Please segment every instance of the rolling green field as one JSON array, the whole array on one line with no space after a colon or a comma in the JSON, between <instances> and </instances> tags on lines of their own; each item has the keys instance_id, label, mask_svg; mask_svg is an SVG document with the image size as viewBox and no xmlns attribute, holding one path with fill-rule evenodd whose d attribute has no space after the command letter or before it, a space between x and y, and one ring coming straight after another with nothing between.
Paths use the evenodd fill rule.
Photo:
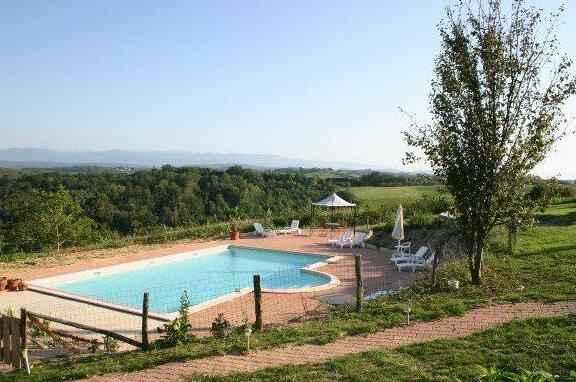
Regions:
<instances>
[{"instance_id":1,"label":"rolling green field","mask_svg":"<svg viewBox=\"0 0 576 382\"><path fill-rule=\"evenodd\" d=\"M400 186L396 187L352 187L351 189L355 197L359 199L359 204L369 207L392 203L400 203L413 200L426 193L435 192L438 188L438 186Z\"/></svg>"}]
</instances>

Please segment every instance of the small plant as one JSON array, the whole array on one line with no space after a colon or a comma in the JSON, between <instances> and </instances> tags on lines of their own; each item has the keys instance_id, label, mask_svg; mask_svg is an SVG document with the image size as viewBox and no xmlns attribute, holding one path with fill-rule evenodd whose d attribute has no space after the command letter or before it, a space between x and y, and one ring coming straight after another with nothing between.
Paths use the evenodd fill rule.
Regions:
<instances>
[{"instance_id":1,"label":"small plant","mask_svg":"<svg viewBox=\"0 0 576 382\"><path fill-rule=\"evenodd\" d=\"M212 324L211 328L211 332L214 338L223 338L229 335L232 329L232 325L225 318L223 313L219 313L215 319Z\"/></svg>"},{"instance_id":2,"label":"small plant","mask_svg":"<svg viewBox=\"0 0 576 382\"><path fill-rule=\"evenodd\" d=\"M89 350L91 354L96 354L99 348L99 345L98 340L95 339L91 341L89 346L88 349Z\"/></svg>"},{"instance_id":3,"label":"small plant","mask_svg":"<svg viewBox=\"0 0 576 382\"><path fill-rule=\"evenodd\" d=\"M520 285L517 289L518 292L520 296L520 298L522 298L524 290L525 290L525 287L522 285Z\"/></svg>"},{"instance_id":4,"label":"small plant","mask_svg":"<svg viewBox=\"0 0 576 382\"><path fill-rule=\"evenodd\" d=\"M191 305L187 292L185 291L180 299L180 307L178 317L168 324L164 324L164 336L156 342L161 347L172 347L181 344L188 343L194 339L194 336L188 331L189 327L189 315L188 311Z\"/></svg>"},{"instance_id":5,"label":"small plant","mask_svg":"<svg viewBox=\"0 0 576 382\"><path fill-rule=\"evenodd\" d=\"M105 336L103 340L103 345L104 351L109 352L115 352L118 350L119 346L119 341L114 338L109 336ZM96 342L96 349L97 347L98 346Z\"/></svg>"},{"instance_id":6,"label":"small plant","mask_svg":"<svg viewBox=\"0 0 576 382\"><path fill-rule=\"evenodd\" d=\"M4 315L10 317L14 317L14 312L12 308L10 307L8 308L6 308L4 312Z\"/></svg>"}]
</instances>

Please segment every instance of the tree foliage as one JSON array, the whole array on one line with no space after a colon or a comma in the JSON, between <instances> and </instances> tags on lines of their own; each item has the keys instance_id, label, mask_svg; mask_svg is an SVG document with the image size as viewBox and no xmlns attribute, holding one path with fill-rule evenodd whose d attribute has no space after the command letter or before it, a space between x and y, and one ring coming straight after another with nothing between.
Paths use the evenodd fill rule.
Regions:
<instances>
[{"instance_id":1,"label":"tree foliage","mask_svg":"<svg viewBox=\"0 0 576 382\"><path fill-rule=\"evenodd\" d=\"M362 175L357 178L352 180L352 185L357 186L374 186L378 187L383 186L400 186L423 185L435 185L439 182L432 177L416 174L397 174L375 171Z\"/></svg>"},{"instance_id":2,"label":"tree foliage","mask_svg":"<svg viewBox=\"0 0 576 382\"><path fill-rule=\"evenodd\" d=\"M489 233L497 225L505 225L515 218L517 210L526 206L527 202L521 190L531 170L542 161L554 142L562 136L563 113L562 106L569 97L575 93L576 81L570 70L571 60L560 53L554 31L560 12L542 17L542 11L526 5L523 0L513 0L509 11L504 10L498 0L463 1L453 8L448 9L446 18L439 26L442 48L435 62L435 78L430 96L431 123L426 125L414 124L411 130L405 133L407 143L421 151L439 179L453 196L463 236L468 247L471 278L474 284L480 283L484 251ZM408 162L418 159L418 154L407 153Z\"/></svg>"},{"instance_id":3,"label":"tree foliage","mask_svg":"<svg viewBox=\"0 0 576 382\"><path fill-rule=\"evenodd\" d=\"M91 235L95 240L99 236L118 236L149 233L160 227L174 228L199 226L210 223L227 222L233 219L266 217L269 211L275 216L290 215L309 209L310 202L335 191L337 185L330 179L312 178L297 174L285 174L255 171L239 167L232 167L225 171L202 168L179 168L165 166L159 169L144 170L132 173L106 171L86 173L76 173L56 171L28 172L30 171L0 173L0 238L1 247L5 252L22 251L33 251L70 245L86 240Z\"/></svg>"},{"instance_id":4,"label":"tree foliage","mask_svg":"<svg viewBox=\"0 0 576 382\"><path fill-rule=\"evenodd\" d=\"M63 245L80 243L91 238L93 230L93 221L82 214L82 210L80 206L65 189L61 188L53 193L42 191L34 191L28 194L25 200L14 206L14 215L17 221L13 230L13 243L23 250L33 251L48 247L59 251Z\"/></svg>"}]
</instances>

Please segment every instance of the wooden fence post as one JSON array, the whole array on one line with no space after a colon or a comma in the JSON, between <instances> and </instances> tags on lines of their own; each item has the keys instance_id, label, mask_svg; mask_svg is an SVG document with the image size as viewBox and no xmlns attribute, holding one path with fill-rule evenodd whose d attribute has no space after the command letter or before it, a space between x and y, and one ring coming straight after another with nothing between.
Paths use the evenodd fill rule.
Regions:
<instances>
[{"instance_id":1,"label":"wooden fence post","mask_svg":"<svg viewBox=\"0 0 576 382\"><path fill-rule=\"evenodd\" d=\"M21 351L27 351L28 347L27 326L27 313L25 308L21 308L20 313L20 323L19 327L20 333ZM24 359L22 363L23 365L24 363Z\"/></svg>"},{"instance_id":2,"label":"wooden fence post","mask_svg":"<svg viewBox=\"0 0 576 382\"><path fill-rule=\"evenodd\" d=\"M355 257L355 266L356 288L356 311L360 312L362 310L363 298L363 289L362 272L361 257L358 253Z\"/></svg>"},{"instance_id":3,"label":"wooden fence post","mask_svg":"<svg viewBox=\"0 0 576 382\"><path fill-rule=\"evenodd\" d=\"M2 337L3 351L2 358L5 363L10 363L11 359L11 348L10 333L10 329L11 317L7 315L3 315L2 320L2 327L3 325L2 333Z\"/></svg>"},{"instance_id":4,"label":"wooden fence post","mask_svg":"<svg viewBox=\"0 0 576 382\"><path fill-rule=\"evenodd\" d=\"M21 308L20 313L20 329L21 347L22 349L26 349L28 348L27 327L27 313L25 308Z\"/></svg>"},{"instance_id":5,"label":"wooden fence post","mask_svg":"<svg viewBox=\"0 0 576 382\"><path fill-rule=\"evenodd\" d=\"M262 330L262 298L261 283L261 279L260 275L253 275L254 294L255 316L255 330Z\"/></svg>"},{"instance_id":6,"label":"wooden fence post","mask_svg":"<svg viewBox=\"0 0 576 382\"><path fill-rule=\"evenodd\" d=\"M11 343L11 361L13 369L19 369L21 364L20 342L21 340L19 331L20 325L20 319L16 317L11 317L11 333L10 337Z\"/></svg>"},{"instance_id":7,"label":"wooden fence post","mask_svg":"<svg viewBox=\"0 0 576 382\"><path fill-rule=\"evenodd\" d=\"M142 319L142 348L144 349L149 349L148 326L149 303L149 294L148 292L144 292L143 298Z\"/></svg>"}]
</instances>

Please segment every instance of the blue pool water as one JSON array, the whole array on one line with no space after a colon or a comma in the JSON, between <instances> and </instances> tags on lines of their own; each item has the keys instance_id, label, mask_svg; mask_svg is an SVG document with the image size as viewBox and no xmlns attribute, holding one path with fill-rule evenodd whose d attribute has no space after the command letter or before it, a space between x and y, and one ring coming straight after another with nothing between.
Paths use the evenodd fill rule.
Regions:
<instances>
[{"instance_id":1,"label":"blue pool water","mask_svg":"<svg viewBox=\"0 0 576 382\"><path fill-rule=\"evenodd\" d=\"M300 268L326 260L321 257L266 250L259 250L236 247L229 247L220 251L204 255L185 257L176 261L152 263L134 270L126 269L118 273L106 274L95 274L80 280L58 284L52 287L58 290L106 300L115 303L137 307L141 307L142 295L147 290L150 294L151 310L159 312L174 312L178 310L180 298L185 291L193 305L208 301L241 288L252 287L254 274L261 275L262 288L271 289L289 289L319 286L329 282L328 277L312 273L302 272Z\"/></svg>"}]
</instances>

